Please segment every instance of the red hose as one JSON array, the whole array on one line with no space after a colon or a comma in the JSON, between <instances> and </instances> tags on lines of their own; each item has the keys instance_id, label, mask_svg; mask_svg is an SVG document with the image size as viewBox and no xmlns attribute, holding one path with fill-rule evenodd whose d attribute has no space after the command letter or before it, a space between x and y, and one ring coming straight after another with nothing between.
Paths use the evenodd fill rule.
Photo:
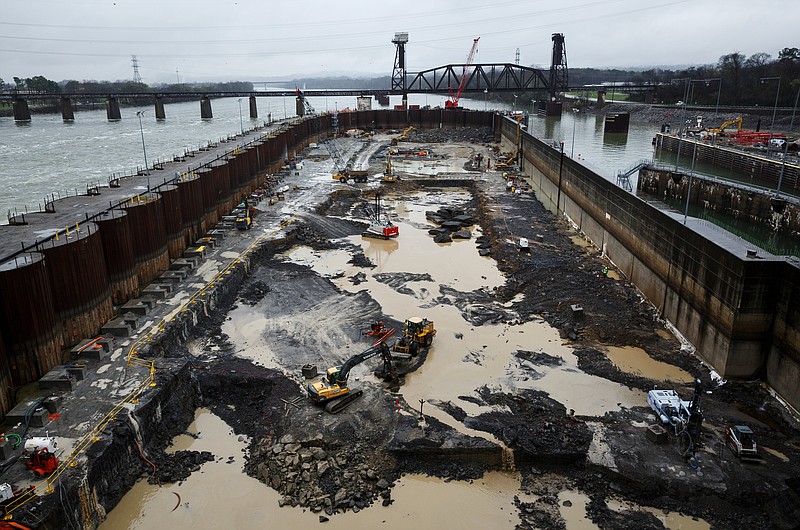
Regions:
<instances>
[{"instance_id":1,"label":"red hose","mask_svg":"<svg viewBox=\"0 0 800 530\"><path fill-rule=\"evenodd\" d=\"M151 465L153 469L153 471L151 475L151 479L154 476L157 470L156 465L145 456L137 440L135 443L140 455L143 460Z\"/></svg>"}]
</instances>

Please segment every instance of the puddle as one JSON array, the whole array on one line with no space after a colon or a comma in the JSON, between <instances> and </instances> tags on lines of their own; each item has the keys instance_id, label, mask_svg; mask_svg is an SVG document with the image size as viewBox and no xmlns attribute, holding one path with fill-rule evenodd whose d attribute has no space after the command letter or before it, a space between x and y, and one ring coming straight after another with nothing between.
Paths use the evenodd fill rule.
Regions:
<instances>
[{"instance_id":1,"label":"puddle","mask_svg":"<svg viewBox=\"0 0 800 530\"><path fill-rule=\"evenodd\" d=\"M581 235L578 234L576 235L569 236L569 238L572 242L574 244L585 249L589 252L593 252L598 250L592 243Z\"/></svg>"},{"instance_id":2,"label":"puddle","mask_svg":"<svg viewBox=\"0 0 800 530\"><path fill-rule=\"evenodd\" d=\"M627 501L623 501L615 499L608 499L606 503L609 509L617 512L632 511L645 511L654 515L669 530L710 530L710 524L704 520L695 518L675 512L667 512L655 508L638 505Z\"/></svg>"},{"instance_id":3,"label":"puddle","mask_svg":"<svg viewBox=\"0 0 800 530\"><path fill-rule=\"evenodd\" d=\"M777 450L763 446L758 446L758 449L762 449L766 452L770 454L783 461L788 463L791 460L785 454Z\"/></svg>"},{"instance_id":4,"label":"puddle","mask_svg":"<svg viewBox=\"0 0 800 530\"><path fill-rule=\"evenodd\" d=\"M173 449L211 450L218 460L209 462L183 482L161 487L140 480L111 512L99 529L104 530L167 528L174 530L194 530L200 528L303 528L319 525L319 516L302 508L278 507L279 494L259 481L242 473L242 451L248 442L240 440L221 419L204 409L198 409L195 422L187 429L199 437L183 435L175 438ZM514 529L519 520L513 501L519 487L519 477L514 474L492 472L470 483L457 481L443 482L437 479L414 475L403 476L391 491L396 503L384 508L379 503L357 514L351 512L332 516L324 528L339 529L408 528L436 530L455 525L464 528ZM229 455L235 457L234 463L227 464Z\"/></svg>"},{"instance_id":5,"label":"puddle","mask_svg":"<svg viewBox=\"0 0 800 530\"><path fill-rule=\"evenodd\" d=\"M563 490L558 495L560 513L566 524L567 530L599 530L599 527L586 517L586 507L590 500L588 496L576 490Z\"/></svg>"},{"instance_id":6,"label":"puddle","mask_svg":"<svg viewBox=\"0 0 800 530\"><path fill-rule=\"evenodd\" d=\"M666 340L674 339L675 338L667 329L661 328L656 331L657 335Z\"/></svg>"},{"instance_id":7,"label":"puddle","mask_svg":"<svg viewBox=\"0 0 800 530\"><path fill-rule=\"evenodd\" d=\"M692 383L694 379L691 374L675 366L653 359L643 349L636 347L622 347L606 346L607 356L612 363L622 371L657 381L667 381L685 383Z\"/></svg>"}]
</instances>

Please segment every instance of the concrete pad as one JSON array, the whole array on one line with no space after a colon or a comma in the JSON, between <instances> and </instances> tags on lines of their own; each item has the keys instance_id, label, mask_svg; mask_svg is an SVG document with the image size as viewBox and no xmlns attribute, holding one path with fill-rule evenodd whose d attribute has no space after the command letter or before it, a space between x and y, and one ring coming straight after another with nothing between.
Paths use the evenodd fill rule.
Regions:
<instances>
[{"instance_id":1,"label":"concrete pad","mask_svg":"<svg viewBox=\"0 0 800 530\"><path fill-rule=\"evenodd\" d=\"M183 254L183 258L201 258L199 259L205 258L208 250L204 245L199 245L201 246L190 247L185 250Z\"/></svg>"},{"instance_id":2,"label":"concrete pad","mask_svg":"<svg viewBox=\"0 0 800 530\"><path fill-rule=\"evenodd\" d=\"M159 278L159 280L163 280L165 282L173 282L177 283L185 279L187 275L185 271L179 270L175 271L167 271L162 274Z\"/></svg>"},{"instance_id":3,"label":"concrete pad","mask_svg":"<svg viewBox=\"0 0 800 530\"><path fill-rule=\"evenodd\" d=\"M134 299L129 301L120 308L121 313L132 313L141 316L145 316L147 313L149 308L142 301L138 299Z\"/></svg>"},{"instance_id":4,"label":"concrete pad","mask_svg":"<svg viewBox=\"0 0 800 530\"><path fill-rule=\"evenodd\" d=\"M85 379L86 371L86 367L81 364L71 364L65 366L66 372L74 377L76 381L80 381Z\"/></svg>"},{"instance_id":5,"label":"concrete pad","mask_svg":"<svg viewBox=\"0 0 800 530\"><path fill-rule=\"evenodd\" d=\"M42 390L49 390L72 391L74 388L76 381L75 377L67 371L64 367L60 367L49 372L38 381L38 387Z\"/></svg>"},{"instance_id":6,"label":"concrete pad","mask_svg":"<svg viewBox=\"0 0 800 530\"><path fill-rule=\"evenodd\" d=\"M216 248L217 242L215 238L211 237L203 237L195 242L195 245L200 246L207 246L212 249Z\"/></svg>"},{"instance_id":7,"label":"concrete pad","mask_svg":"<svg viewBox=\"0 0 800 530\"><path fill-rule=\"evenodd\" d=\"M16 406L5 416L5 425L14 425L25 422L25 413L33 403L35 399L23 401ZM29 414L29 422L31 427L43 427L50 422L47 411L43 406L38 408Z\"/></svg>"},{"instance_id":8,"label":"concrete pad","mask_svg":"<svg viewBox=\"0 0 800 530\"><path fill-rule=\"evenodd\" d=\"M173 261L170 265L170 270L191 270L197 267L196 259L179 258Z\"/></svg>"},{"instance_id":9,"label":"concrete pad","mask_svg":"<svg viewBox=\"0 0 800 530\"><path fill-rule=\"evenodd\" d=\"M226 235L226 233L221 230L213 229L208 231L207 236L213 238L218 241L224 239Z\"/></svg>"},{"instance_id":10,"label":"concrete pad","mask_svg":"<svg viewBox=\"0 0 800 530\"><path fill-rule=\"evenodd\" d=\"M58 413L61 407L63 401L63 397L59 395L53 395L45 399L42 404L49 414L53 414Z\"/></svg>"},{"instance_id":11,"label":"concrete pad","mask_svg":"<svg viewBox=\"0 0 800 530\"><path fill-rule=\"evenodd\" d=\"M155 297L149 296L144 296L140 299L142 304L146 306L148 310L152 310L156 305L158 301Z\"/></svg>"},{"instance_id":12,"label":"concrete pad","mask_svg":"<svg viewBox=\"0 0 800 530\"><path fill-rule=\"evenodd\" d=\"M105 324L101 329L104 334L106 333L114 335L116 337L126 337L130 336L132 332L131 327L127 323L120 319L114 319Z\"/></svg>"},{"instance_id":13,"label":"concrete pad","mask_svg":"<svg viewBox=\"0 0 800 530\"><path fill-rule=\"evenodd\" d=\"M160 299L166 298L168 291L160 285L156 284L151 284L144 288L141 292L142 294L153 298Z\"/></svg>"},{"instance_id":14,"label":"concrete pad","mask_svg":"<svg viewBox=\"0 0 800 530\"><path fill-rule=\"evenodd\" d=\"M133 313L125 313L121 315L118 318L127 324L133 329L138 327L139 316Z\"/></svg>"}]
</instances>

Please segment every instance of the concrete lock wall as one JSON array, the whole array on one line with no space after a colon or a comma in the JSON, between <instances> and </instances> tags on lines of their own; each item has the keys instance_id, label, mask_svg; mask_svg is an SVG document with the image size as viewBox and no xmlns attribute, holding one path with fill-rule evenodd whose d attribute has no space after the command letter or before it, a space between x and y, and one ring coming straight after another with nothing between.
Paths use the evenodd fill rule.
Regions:
<instances>
[{"instance_id":1,"label":"concrete lock wall","mask_svg":"<svg viewBox=\"0 0 800 530\"><path fill-rule=\"evenodd\" d=\"M522 138L522 163L540 200L553 211L558 210L568 216L588 238L606 253L654 306L694 344L700 356L707 360L724 378L749 378L765 375L768 382L795 408L800 408L800 353L798 346L800 316L800 274L796 265L781 258L748 257L745 252L724 248L684 225L681 216L673 216L650 205L567 157L562 157L559 150L523 133ZM516 123L504 118L501 127L502 150L512 151L516 136Z\"/></svg>"}]
</instances>

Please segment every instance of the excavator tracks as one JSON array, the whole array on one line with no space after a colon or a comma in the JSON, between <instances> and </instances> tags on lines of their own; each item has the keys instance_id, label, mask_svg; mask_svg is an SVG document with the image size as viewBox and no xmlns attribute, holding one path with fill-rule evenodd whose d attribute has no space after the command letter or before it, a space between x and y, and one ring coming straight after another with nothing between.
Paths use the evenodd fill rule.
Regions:
<instances>
[{"instance_id":1,"label":"excavator tracks","mask_svg":"<svg viewBox=\"0 0 800 530\"><path fill-rule=\"evenodd\" d=\"M362 390L350 391L346 396L328 402L325 406L326 413L337 414L348 407L358 398L364 394Z\"/></svg>"}]
</instances>

